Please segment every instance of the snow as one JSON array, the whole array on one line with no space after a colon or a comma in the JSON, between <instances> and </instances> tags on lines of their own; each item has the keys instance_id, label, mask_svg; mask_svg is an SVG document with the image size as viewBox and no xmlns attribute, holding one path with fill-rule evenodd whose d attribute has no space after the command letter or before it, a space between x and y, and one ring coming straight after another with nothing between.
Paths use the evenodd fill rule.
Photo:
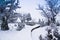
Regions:
<instances>
[{"instance_id":1,"label":"snow","mask_svg":"<svg viewBox=\"0 0 60 40\"><path fill-rule=\"evenodd\" d=\"M42 35L44 39L47 35L47 31L45 30L49 27L47 26L45 27L41 27L37 29L32 32L32 39L35 40L39 40L39 36Z\"/></svg>"},{"instance_id":2,"label":"snow","mask_svg":"<svg viewBox=\"0 0 60 40\"><path fill-rule=\"evenodd\" d=\"M42 35L44 39L47 35L47 30L52 28L49 26L41 27L37 29L35 29L31 34L31 29L36 27L40 25L38 25L37 24L33 26L25 25L25 27L20 31L13 30L3 31L0 30L0 40L39 40L39 36ZM58 28L59 32L60 32L60 30L59 31L60 28L59 26L59 30Z\"/></svg>"},{"instance_id":3,"label":"snow","mask_svg":"<svg viewBox=\"0 0 60 40\"><path fill-rule=\"evenodd\" d=\"M10 30L16 30L18 26L18 23L8 23L9 29Z\"/></svg>"},{"instance_id":4,"label":"snow","mask_svg":"<svg viewBox=\"0 0 60 40\"><path fill-rule=\"evenodd\" d=\"M31 29L37 26L38 25L32 26L24 25L27 26L20 31L14 31L16 30L10 31L12 30L6 31L1 31L0 29L0 40L32 40L31 35Z\"/></svg>"},{"instance_id":5,"label":"snow","mask_svg":"<svg viewBox=\"0 0 60 40\"><path fill-rule=\"evenodd\" d=\"M32 32L32 39L35 40L41 40L39 38L41 34L42 38L44 38L46 40L45 38L46 38L48 33L47 30L51 29L52 33L50 34L52 34L54 39L55 35L54 37L53 32L55 28L48 26L43 26L45 27L41 27L37 29ZM58 28L58 33L60 33L60 27L59 26L55 27Z\"/></svg>"}]
</instances>

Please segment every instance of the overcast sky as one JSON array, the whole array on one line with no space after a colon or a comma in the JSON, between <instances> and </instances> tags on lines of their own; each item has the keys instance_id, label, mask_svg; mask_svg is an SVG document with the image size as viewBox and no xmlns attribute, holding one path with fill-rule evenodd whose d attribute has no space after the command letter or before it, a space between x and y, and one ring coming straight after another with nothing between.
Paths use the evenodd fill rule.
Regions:
<instances>
[{"instance_id":1,"label":"overcast sky","mask_svg":"<svg viewBox=\"0 0 60 40\"><path fill-rule=\"evenodd\" d=\"M21 8L17 10L19 13L30 13L32 17L32 18L36 18L37 19L41 18L40 12L37 10L36 9L38 6L38 4L44 5L45 4L44 0L20 0L20 4Z\"/></svg>"}]
</instances>

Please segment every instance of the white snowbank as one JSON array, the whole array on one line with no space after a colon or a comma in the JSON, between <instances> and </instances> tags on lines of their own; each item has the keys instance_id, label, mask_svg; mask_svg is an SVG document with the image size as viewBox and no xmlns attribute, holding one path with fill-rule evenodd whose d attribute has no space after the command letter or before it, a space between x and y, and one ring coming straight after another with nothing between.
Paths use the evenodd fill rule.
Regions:
<instances>
[{"instance_id":1,"label":"white snowbank","mask_svg":"<svg viewBox=\"0 0 60 40\"><path fill-rule=\"evenodd\" d=\"M12 30L6 31L1 31L0 29L0 40L32 40L31 35L31 29L37 26L38 25L32 26L25 25L26 27L20 31L13 31L15 30L11 31Z\"/></svg>"}]
</instances>

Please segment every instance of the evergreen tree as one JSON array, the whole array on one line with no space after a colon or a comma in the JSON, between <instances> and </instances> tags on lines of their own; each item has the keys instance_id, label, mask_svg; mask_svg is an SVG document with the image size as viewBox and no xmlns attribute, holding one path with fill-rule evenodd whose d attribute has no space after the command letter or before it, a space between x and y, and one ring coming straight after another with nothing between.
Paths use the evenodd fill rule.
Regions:
<instances>
[{"instance_id":1,"label":"evergreen tree","mask_svg":"<svg viewBox=\"0 0 60 40\"><path fill-rule=\"evenodd\" d=\"M14 13L13 9L14 10L17 8L21 8L18 6L19 0L0 0L0 14L2 14L1 18L2 16L2 21L1 30L9 30L8 24L8 20L11 15L9 15ZM16 3L16 1L17 1L17 2Z\"/></svg>"}]
</instances>

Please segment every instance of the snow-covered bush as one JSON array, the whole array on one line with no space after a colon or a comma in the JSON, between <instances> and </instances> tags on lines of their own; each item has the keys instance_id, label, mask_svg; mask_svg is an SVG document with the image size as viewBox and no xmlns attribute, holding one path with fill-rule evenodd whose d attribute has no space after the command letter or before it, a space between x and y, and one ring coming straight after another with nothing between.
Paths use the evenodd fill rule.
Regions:
<instances>
[{"instance_id":1,"label":"snow-covered bush","mask_svg":"<svg viewBox=\"0 0 60 40\"><path fill-rule=\"evenodd\" d=\"M40 25L41 27L45 26L44 21L42 21L41 23L40 21Z\"/></svg>"},{"instance_id":2,"label":"snow-covered bush","mask_svg":"<svg viewBox=\"0 0 60 40\"><path fill-rule=\"evenodd\" d=\"M18 26L16 30L18 31L22 30L25 26L25 24L24 23L20 23L19 21Z\"/></svg>"},{"instance_id":3,"label":"snow-covered bush","mask_svg":"<svg viewBox=\"0 0 60 40\"><path fill-rule=\"evenodd\" d=\"M60 35L58 31L60 31L56 28L53 32L54 36L59 40L60 40Z\"/></svg>"},{"instance_id":4,"label":"snow-covered bush","mask_svg":"<svg viewBox=\"0 0 60 40\"><path fill-rule=\"evenodd\" d=\"M26 24L31 26L35 25L35 22L26 22Z\"/></svg>"},{"instance_id":5,"label":"snow-covered bush","mask_svg":"<svg viewBox=\"0 0 60 40\"><path fill-rule=\"evenodd\" d=\"M9 29L10 30L12 31L17 29L18 25L18 23L8 23Z\"/></svg>"},{"instance_id":6,"label":"snow-covered bush","mask_svg":"<svg viewBox=\"0 0 60 40\"><path fill-rule=\"evenodd\" d=\"M41 27L45 26L45 24L43 20L41 21L39 18L38 25L39 23Z\"/></svg>"},{"instance_id":7,"label":"snow-covered bush","mask_svg":"<svg viewBox=\"0 0 60 40\"><path fill-rule=\"evenodd\" d=\"M28 25L33 26L37 23L36 22L33 18L32 20L25 22L27 26Z\"/></svg>"},{"instance_id":8,"label":"snow-covered bush","mask_svg":"<svg viewBox=\"0 0 60 40\"><path fill-rule=\"evenodd\" d=\"M48 24L48 22L43 23L45 24L46 27Z\"/></svg>"},{"instance_id":9,"label":"snow-covered bush","mask_svg":"<svg viewBox=\"0 0 60 40\"><path fill-rule=\"evenodd\" d=\"M55 28L57 27L56 24L52 23L51 22L50 27Z\"/></svg>"}]
</instances>

